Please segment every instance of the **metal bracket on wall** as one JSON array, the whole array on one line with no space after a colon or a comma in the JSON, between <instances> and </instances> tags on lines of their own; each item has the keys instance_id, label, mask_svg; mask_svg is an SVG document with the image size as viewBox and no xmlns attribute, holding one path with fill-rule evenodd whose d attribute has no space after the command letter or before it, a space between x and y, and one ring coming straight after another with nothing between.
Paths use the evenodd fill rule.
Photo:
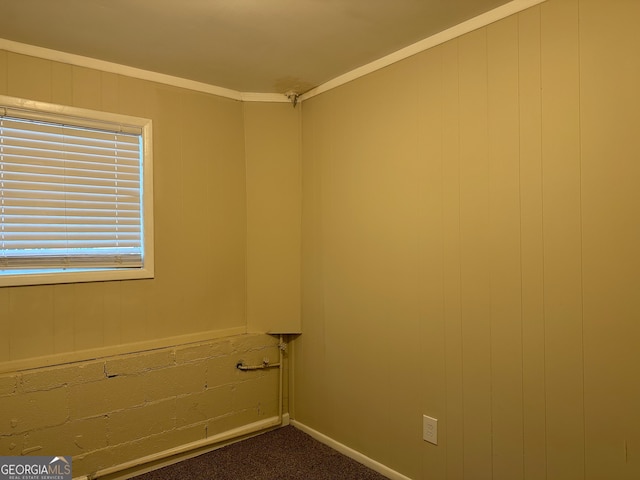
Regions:
<instances>
[{"instance_id":1,"label":"metal bracket on wall","mask_svg":"<svg viewBox=\"0 0 640 480\"><path fill-rule=\"evenodd\" d=\"M243 371L256 370L262 369L275 368L280 367L281 363L273 363L275 364L270 363L269 358L264 358L262 364L258 365L245 365L243 361L239 361L236 365L236 368Z\"/></svg>"}]
</instances>

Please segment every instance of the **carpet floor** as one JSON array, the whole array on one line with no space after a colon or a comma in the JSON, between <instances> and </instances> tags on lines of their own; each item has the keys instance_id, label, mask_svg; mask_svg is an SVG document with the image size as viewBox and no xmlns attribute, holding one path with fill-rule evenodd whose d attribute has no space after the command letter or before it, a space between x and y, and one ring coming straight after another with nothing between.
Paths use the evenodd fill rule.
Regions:
<instances>
[{"instance_id":1,"label":"carpet floor","mask_svg":"<svg viewBox=\"0 0 640 480\"><path fill-rule=\"evenodd\" d=\"M308 435L292 426L286 426L175 464L135 477L136 480L294 480L388 480L384 476L347 457L314 439Z\"/></svg>"}]
</instances>

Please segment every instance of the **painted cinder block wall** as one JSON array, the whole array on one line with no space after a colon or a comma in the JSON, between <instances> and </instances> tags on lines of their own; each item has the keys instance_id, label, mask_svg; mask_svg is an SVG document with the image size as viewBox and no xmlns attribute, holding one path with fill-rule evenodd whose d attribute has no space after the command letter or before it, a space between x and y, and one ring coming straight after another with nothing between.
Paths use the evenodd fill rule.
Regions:
<instances>
[{"instance_id":1,"label":"painted cinder block wall","mask_svg":"<svg viewBox=\"0 0 640 480\"><path fill-rule=\"evenodd\" d=\"M276 364L280 356L277 337L261 334L244 334L203 342L5 374L0 376L0 410L2 417L0 428L0 455L73 455L73 478L87 475L191 443L215 437L219 434L277 416L279 412L279 375L277 369L250 371L240 371L235 366L240 360L249 365L260 365L265 358Z\"/></svg>"},{"instance_id":2,"label":"painted cinder block wall","mask_svg":"<svg viewBox=\"0 0 640 480\"><path fill-rule=\"evenodd\" d=\"M294 419L414 479L595 480L640 479L640 249L640 145L637 138L640 131L640 2L624 0L551 0L303 102L303 334L295 342ZM422 414L438 418L438 446L422 441Z\"/></svg>"}]
</instances>

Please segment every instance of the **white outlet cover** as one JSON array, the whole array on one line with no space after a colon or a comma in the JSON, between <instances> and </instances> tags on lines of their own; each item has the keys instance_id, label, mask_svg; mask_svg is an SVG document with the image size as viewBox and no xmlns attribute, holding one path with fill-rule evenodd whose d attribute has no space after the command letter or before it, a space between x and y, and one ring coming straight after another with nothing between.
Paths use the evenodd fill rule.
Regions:
<instances>
[{"instance_id":1,"label":"white outlet cover","mask_svg":"<svg viewBox=\"0 0 640 480\"><path fill-rule=\"evenodd\" d=\"M437 445L438 439L437 430L437 426L438 420L432 417L426 416L428 415L423 415L423 439L428 442L433 443L431 444Z\"/></svg>"}]
</instances>

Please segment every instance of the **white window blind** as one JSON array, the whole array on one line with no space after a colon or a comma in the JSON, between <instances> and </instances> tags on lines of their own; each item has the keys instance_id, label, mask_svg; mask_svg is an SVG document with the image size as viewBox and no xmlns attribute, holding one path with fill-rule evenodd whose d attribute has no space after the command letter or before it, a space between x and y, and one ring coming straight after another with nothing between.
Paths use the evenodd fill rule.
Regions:
<instances>
[{"instance_id":1,"label":"white window blind","mask_svg":"<svg viewBox=\"0 0 640 480\"><path fill-rule=\"evenodd\" d=\"M144 252L143 201L142 168L143 164L142 131L140 127L0 106L0 270L28 269L105 268L137 268L143 266Z\"/></svg>"}]
</instances>

